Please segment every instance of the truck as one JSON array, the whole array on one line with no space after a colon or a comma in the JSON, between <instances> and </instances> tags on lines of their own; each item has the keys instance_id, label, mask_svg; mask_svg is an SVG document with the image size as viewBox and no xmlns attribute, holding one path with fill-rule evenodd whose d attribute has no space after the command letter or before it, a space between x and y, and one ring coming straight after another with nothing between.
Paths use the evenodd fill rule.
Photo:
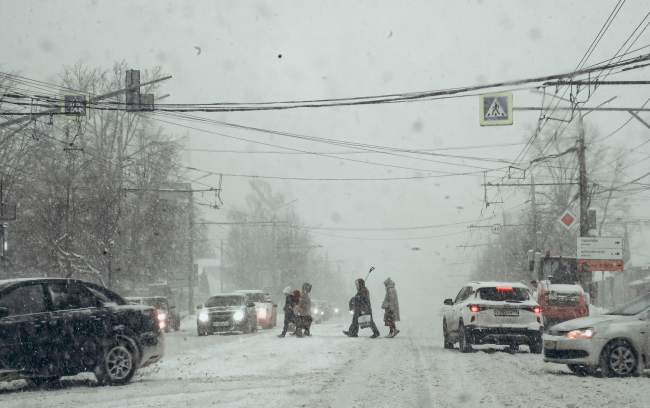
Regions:
<instances>
[{"instance_id":1,"label":"truck","mask_svg":"<svg viewBox=\"0 0 650 408\"><path fill-rule=\"evenodd\" d=\"M531 284L536 290L537 301L541 308L545 330L561 322L582 317L589 315L589 298L588 289L591 282L591 272L578 267L578 260L574 257L552 256L548 250L543 258L539 252L534 254L532 250L528 252L529 268L532 277Z\"/></svg>"}]
</instances>

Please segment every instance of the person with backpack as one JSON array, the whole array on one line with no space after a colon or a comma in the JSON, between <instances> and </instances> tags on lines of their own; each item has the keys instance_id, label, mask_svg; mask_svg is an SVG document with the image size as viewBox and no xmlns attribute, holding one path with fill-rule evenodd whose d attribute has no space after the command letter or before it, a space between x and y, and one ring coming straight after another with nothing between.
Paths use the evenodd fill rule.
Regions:
<instances>
[{"instance_id":1,"label":"person with backpack","mask_svg":"<svg viewBox=\"0 0 650 408\"><path fill-rule=\"evenodd\" d=\"M386 290L385 298L382 304L382 308L385 310L384 317L385 326L390 327L390 331L386 338L394 338L400 331L396 329L395 322L400 320L399 306L397 294L395 288L395 283L389 278L384 281L384 283Z\"/></svg>"},{"instance_id":2,"label":"person with backpack","mask_svg":"<svg viewBox=\"0 0 650 408\"><path fill-rule=\"evenodd\" d=\"M348 331L342 332L349 337L358 337L358 332L360 328L369 327L373 330L373 334L370 338L375 338L379 337L380 333L372 318L372 312L368 289L366 288L364 280L360 278L355 281L355 284L357 291L356 295L350 301L350 307L353 312L353 319ZM368 322L359 323L359 318L367 315L363 320Z\"/></svg>"}]
</instances>

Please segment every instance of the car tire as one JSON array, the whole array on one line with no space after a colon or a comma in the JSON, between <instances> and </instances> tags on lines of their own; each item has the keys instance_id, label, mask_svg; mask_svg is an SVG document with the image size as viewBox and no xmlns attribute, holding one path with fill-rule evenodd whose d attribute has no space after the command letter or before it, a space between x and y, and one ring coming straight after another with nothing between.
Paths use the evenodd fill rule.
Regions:
<instances>
[{"instance_id":1,"label":"car tire","mask_svg":"<svg viewBox=\"0 0 650 408\"><path fill-rule=\"evenodd\" d=\"M45 386L47 386L59 380L61 376L52 376L48 377L35 377L30 379L30 380L37 388L41 388Z\"/></svg>"},{"instance_id":2,"label":"car tire","mask_svg":"<svg viewBox=\"0 0 650 408\"><path fill-rule=\"evenodd\" d=\"M529 344L529 348L531 353L534 354L541 354L543 350L543 340L541 330L539 333L534 335L532 340Z\"/></svg>"},{"instance_id":3,"label":"car tire","mask_svg":"<svg viewBox=\"0 0 650 408\"><path fill-rule=\"evenodd\" d=\"M206 336L207 334L207 332L198 328L197 330L198 336Z\"/></svg>"},{"instance_id":4,"label":"car tire","mask_svg":"<svg viewBox=\"0 0 650 408\"><path fill-rule=\"evenodd\" d=\"M449 334L447 330L447 325L446 320L443 319L443 330L444 344L444 348L447 349L453 349L454 347L454 343L450 341L449 336Z\"/></svg>"},{"instance_id":5,"label":"car tire","mask_svg":"<svg viewBox=\"0 0 650 408\"><path fill-rule=\"evenodd\" d=\"M249 321L248 324L244 325L242 329L243 334L249 334L253 331L252 326L252 325Z\"/></svg>"},{"instance_id":6,"label":"car tire","mask_svg":"<svg viewBox=\"0 0 650 408\"><path fill-rule=\"evenodd\" d=\"M119 340L105 348L99 362L94 371L99 385L109 385L113 386L126 384L130 382L137 368L136 354L129 344L125 341Z\"/></svg>"},{"instance_id":7,"label":"car tire","mask_svg":"<svg viewBox=\"0 0 650 408\"><path fill-rule=\"evenodd\" d=\"M636 352L628 342L620 339L609 343L604 347L600 357L599 366L602 377L628 377L633 375L637 372L638 364L638 358Z\"/></svg>"},{"instance_id":8,"label":"car tire","mask_svg":"<svg viewBox=\"0 0 650 408\"><path fill-rule=\"evenodd\" d=\"M472 347L471 340L464 325L462 321L459 324L459 347L462 353L468 353L472 351Z\"/></svg>"}]
</instances>

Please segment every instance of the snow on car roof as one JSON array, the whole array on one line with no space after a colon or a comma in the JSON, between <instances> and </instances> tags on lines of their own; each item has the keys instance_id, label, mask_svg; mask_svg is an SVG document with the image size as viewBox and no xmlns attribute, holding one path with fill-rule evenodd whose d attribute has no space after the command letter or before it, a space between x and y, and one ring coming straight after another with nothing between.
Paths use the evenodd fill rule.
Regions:
<instances>
[{"instance_id":1,"label":"snow on car roof","mask_svg":"<svg viewBox=\"0 0 650 408\"><path fill-rule=\"evenodd\" d=\"M215 297L230 296L234 296L232 295L239 296L244 296L244 293L232 292L234 293L221 293L212 295L209 297Z\"/></svg>"},{"instance_id":2,"label":"snow on car roof","mask_svg":"<svg viewBox=\"0 0 650 408\"><path fill-rule=\"evenodd\" d=\"M261 290L236 290L233 292L238 293L265 293Z\"/></svg>"},{"instance_id":3,"label":"snow on car roof","mask_svg":"<svg viewBox=\"0 0 650 408\"><path fill-rule=\"evenodd\" d=\"M16 283L23 282L40 280L55 281L82 281L78 279L62 278L39 277L35 277L33 278L18 278L12 279L0 280L0 288L11 285Z\"/></svg>"},{"instance_id":4,"label":"snow on car roof","mask_svg":"<svg viewBox=\"0 0 650 408\"><path fill-rule=\"evenodd\" d=\"M471 286L475 288L485 287L508 286L512 286L512 287L528 289L528 287L524 284L520 282L481 282L475 281L467 284L467 286Z\"/></svg>"},{"instance_id":5,"label":"snow on car roof","mask_svg":"<svg viewBox=\"0 0 650 408\"><path fill-rule=\"evenodd\" d=\"M566 293L584 293L584 289L579 285L567 284L551 284L549 285L548 286L548 290L551 291Z\"/></svg>"}]
</instances>

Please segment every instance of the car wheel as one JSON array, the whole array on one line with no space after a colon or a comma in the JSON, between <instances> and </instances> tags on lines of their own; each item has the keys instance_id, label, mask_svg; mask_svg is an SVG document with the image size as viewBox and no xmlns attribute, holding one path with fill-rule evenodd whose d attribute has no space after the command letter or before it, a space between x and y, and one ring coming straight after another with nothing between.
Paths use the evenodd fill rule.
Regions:
<instances>
[{"instance_id":1,"label":"car wheel","mask_svg":"<svg viewBox=\"0 0 650 408\"><path fill-rule=\"evenodd\" d=\"M634 350L627 341L620 340L616 340L606 345L601 354L599 367L600 366L602 377L625 377L633 375L637 369L637 357Z\"/></svg>"},{"instance_id":2,"label":"car wheel","mask_svg":"<svg viewBox=\"0 0 650 408\"><path fill-rule=\"evenodd\" d=\"M447 349L453 349L453 342L451 342L449 338L449 334L447 330L447 325L446 320L443 320L443 328L444 344L444 348Z\"/></svg>"},{"instance_id":3,"label":"car wheel","mask_svg":"<svg viewBox=\"0 0 650 408\"><path fill-rule=\"evenodd\" d=\"M541 332L540 333L533 336L533 340L532 341L529 345L530 352L533 354L541 354L543 349L543 341L542 337Z\"/></svg>"},{"instance_id":4,"label":"car wheel","mask_svg":"<svg viewBox=\"0 0 650 408\"><path fill-rule=\"evenodd\" d=\"M462 321L459 324L459 347L462 353L467 353L472 351L471 339L470 341L469 336L465 327Z\"/></svg>"},{"instance_id":5,"label":"car wheel","mask_svg":"<svg viewBox=\"0 0 650 408\"><path fill-rule=\"evenodd\" d=\"M569 370L573 372L575 374L581 376L585 376L589 374L590 370L589 368L583 365L573 364L569 364L567 365L569 369Z\"/></svg>"},{"instance_id":6,"label":"car wheel","mask_svg":"<svg viewBox=\"0 0 650 408\"><path fill-rule=\"evenodd\" d=\"M248 324L245 324L242 329L242 331L244 334L248 334L252 332L253 331L252 326L252 325L249 320Z\"/></svg>"},{"instance_id":7,"label":"car wheel","mask_svg":"<svg viewBox=\"0 0 650 408\"><path fill-rule=\"evenodd\" d=\"M35 377L30 379L30 380L36 387L41 388L41 387L49 385L59 380L61 378L58 376L51 376L49 377Z\"/></svg>"},{"instance_id":8,"label":"car wheel","mask_svg":"<svg viewBox=\"0 0 650 408\"><path fill-rule=\"evenodd\" d=\"M507 351L510 353L516 353L519 349L519 344L509 344L508 347Z\"/></svg>"},{"instance_id":9,"label":"car wheel","mask_svg":"<svg viewBox=\"0 0 650 408\"><path fill-rule=\"evenodd\" d=\"M207 335L207 332L198 328L197 330L198 336L203 336Z\"/></svg>"},{"instance_id":10,"label":"car wheel","mask_svg":"<svg viewBox=\"0 0 650 408\"><path fill-rule=\"evenodd\" d=\"M134 352L130 348L130 346L124 341L117 341L105 349L102 357L99 363L95 369L95 374L100 385L123 385L129 383L135 373L137 363Z\"/></svg>"}]
</instances>

